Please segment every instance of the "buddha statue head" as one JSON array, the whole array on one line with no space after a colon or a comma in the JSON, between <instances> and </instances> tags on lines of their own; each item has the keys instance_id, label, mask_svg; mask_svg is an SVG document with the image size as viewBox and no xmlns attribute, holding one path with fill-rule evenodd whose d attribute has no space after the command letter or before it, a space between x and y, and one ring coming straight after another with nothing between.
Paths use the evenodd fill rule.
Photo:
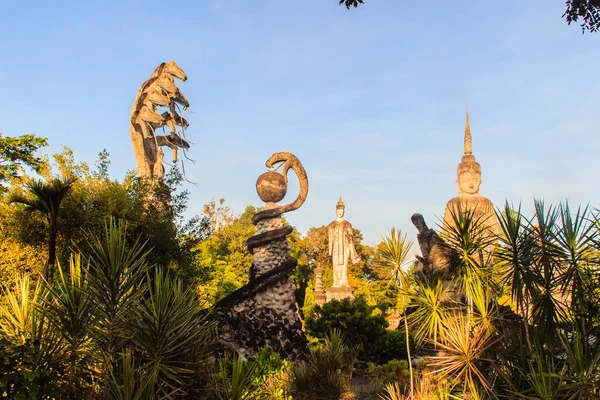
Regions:
<instances>
[{"instance_id":1,"label":"buddha statue head","mask_svg":"<svg viewBox=\"0 0 600 400\"><path fill-rule=\"evenodd\" d=\"M336 210L336 217L340 219L344 217L345 211L345 206L343 202L341 196L338 202L337 201Z\"/></svg>"},{"instance_id":2,"label":"buddha statue head","mask_svg":"<svg viewBox=\"0 0 600 400\"><path fill-rule=\"evenodd\" d=\"M457 167L457 184L459 195L478 195L481 182L481 167L472 154L472 142L469 119L467 110L464 140L464 154L461 161Z\"/></svg>"}]
</instances>

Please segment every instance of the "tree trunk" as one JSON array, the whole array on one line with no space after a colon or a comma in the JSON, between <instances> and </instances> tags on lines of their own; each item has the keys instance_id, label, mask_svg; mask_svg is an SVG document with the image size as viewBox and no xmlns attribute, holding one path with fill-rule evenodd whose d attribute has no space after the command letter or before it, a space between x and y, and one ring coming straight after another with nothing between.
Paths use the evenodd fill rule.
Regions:
<instances>
[{"instance_id":1,"label":"tree trunk","mask_svg":"<svg viewBox=\"0 0 600 400\"><path fill-rule=\"evenodd\" d=\"M44 277L48 282L52 284L54 271L54 266L56 258L56 247L57 227L57 223L56 218L50 218L49 225L49 231L48 254L48 259L44 273Z\"/></svg>"},{"instance_id":2,"label":"tree trunk","mask_svg":"<svg viewBox=\"0 0 600 400\"><path fill-rule=\"evenodd\" d=\"M414 377L412 363L410 348L410 344L408 326L406 314L406 308L403 313L404 322L405 328L407 356L408 356L408 361L410 376L411 397L409 399L414 400Z\"/></svg>"},{"instance_id":3,"label":"tree trunk","mask_svg":"<svg viewBox=\"0 0 600 400\"><path fill-rule=\"evenodd\" d=\"M350 355L348 375L348 384L351 388L353 374L353 370L354 366L358 353L359 352L352 347L354 346L351 346Z\"/></svg>"}]
</instances>

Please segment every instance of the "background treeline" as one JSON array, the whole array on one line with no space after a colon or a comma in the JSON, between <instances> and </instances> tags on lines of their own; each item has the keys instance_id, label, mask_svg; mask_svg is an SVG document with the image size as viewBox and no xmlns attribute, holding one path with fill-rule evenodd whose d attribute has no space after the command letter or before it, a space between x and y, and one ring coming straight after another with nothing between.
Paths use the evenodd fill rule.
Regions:
<instances>
[{"instance_id":1,"label":"background treeline","mask_svg":"<svg viewBox=\"0 0 600 400\"><path fill-rule=\"evenodd\" d=\"M173 169L164 183L139 181L132 173L121 182L109 178L109 155L102 151L94 168L77 161L68 148L50 158L36 157L35 152L46 140L30 136L0 139L0 271L2 298L0 305L0 396L19 399L57 398L140 399L186 398L227 399L337 399L347 398L478 399L499 398L544 399L600 399L600 223L596 210L535 202L534 215L524 216L519 207L507 204L496 212L500 223L498 236L490 236L470 210L457 210L444 238L451 250L449 272L425 275L414 265L414 246L408 237L392 228L377 246L363 246L361 232L355 229L354 242L361 260L348 271L356 299L330 302L322 307L314 305L314 267L325 268L325 288L332 283L324 226L311 228L305 236L295 232L289 237L293 255L300 261L294 273L300 314L311 345L305 360L289 363L266 349L254 360L217 356L211 349L218 337L210 306L245 283L251 260L244 243L255 232L249 218L257 211L251 205L240 215L234 215L221 198L206 205L201 216L184 218L188 193L180 188L181 175ZM399 329L387 330L390 315L400 321ZM35 180L23 171L24 164L38 172Z\"/></svg>"}]
</instances>

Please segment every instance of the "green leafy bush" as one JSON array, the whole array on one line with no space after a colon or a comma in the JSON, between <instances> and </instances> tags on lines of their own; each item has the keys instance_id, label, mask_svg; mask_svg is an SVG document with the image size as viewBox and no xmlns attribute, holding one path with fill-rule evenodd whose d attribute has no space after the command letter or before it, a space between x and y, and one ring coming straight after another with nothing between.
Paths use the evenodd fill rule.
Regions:
<instances>
[{"instance_id":1,"label":"green leafy bush","mask_svg":"<svg viewBox=\"0 0 600 400\"><path fill-rule=\"evenodd\" d=\"M16 345L4 339L0 339L0 397L18 400L41 399L43 395L47 398L62 398L63 390L60 386L60 374L54 367L58 366L56 360L50 363L40 362L40 345L28 339L22 344Z\"/></svg>"},{"instance_id":2,"label":"green leafy bush","mask_svg":"<svg viewBox=\"0 0 600 400\"><path fill-rule=\"evenodd\" d=\"M291 361L281 359L280 355L272 351L267 348L263 348L253 361L258 367L259 373L255 381L257 388L256 397L260 399L271 400L293 400L287 393L287 387L289 378L288 373L291 366Z\"/></svg>"},{"instance_id":3,"label":"green leafy bush","mask_svg":"<svg viewBox=\"0 0 600 400\"><path fill-rule=\"evenodd\" d=\"M407 360L394 360L389 361L385 364L379 365L369 362L367 365L366 374L369 378L370 382L375 385L382 386L396 382L400 384L404 387L409 384L410 375Z\"/></svg>"}]
</instances>

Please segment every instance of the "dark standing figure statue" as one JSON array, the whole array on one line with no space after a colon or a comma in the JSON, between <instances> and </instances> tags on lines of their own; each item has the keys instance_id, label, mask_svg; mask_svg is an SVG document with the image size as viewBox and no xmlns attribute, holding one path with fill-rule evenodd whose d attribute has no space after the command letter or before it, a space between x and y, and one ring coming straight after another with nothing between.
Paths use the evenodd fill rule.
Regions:
<instances>
[{"instance_id":1,"label":"dark standing figure statue","mask_svg":"<svg viewBox=\"0 0 600 400\"><path fill-rule=\"evenodd\" d=\"M411 221L418 230L417 239L422 253L422 257L417 255L417 259L423 266L423 272L429 279L438 277L444 280L449 278L450 269L452 256L451 251L447 244L439 236L434 230L428 227L422 215L417 212L411 216Z\"/></svg>"}]
</instances>

